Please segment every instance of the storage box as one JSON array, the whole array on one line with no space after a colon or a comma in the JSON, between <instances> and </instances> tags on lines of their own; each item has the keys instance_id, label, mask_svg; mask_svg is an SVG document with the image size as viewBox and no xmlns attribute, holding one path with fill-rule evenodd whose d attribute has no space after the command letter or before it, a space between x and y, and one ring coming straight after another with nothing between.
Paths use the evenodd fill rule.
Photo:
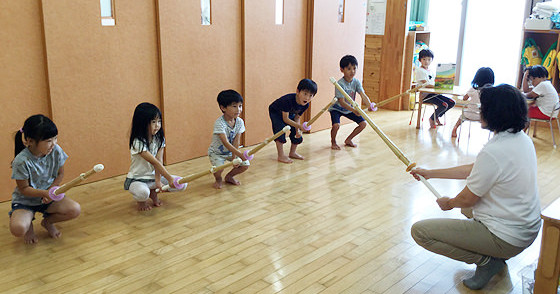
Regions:
<instances>
[{"instance_id":1,"label":"storage box","mask_svg":"<svg viewBox=\"0 0 560 294\"><path fill-rule=\"evenodd\" d=\"M534 263L526 266L522 269L519 271L518 275L521 276L522 280L522 294L534 294L534 285L535 279L534 274L537 267L537 261L534 262ZM560 294L560 287L559 285L557 292L559 294Z\"/></svg>"},{"instance_id":2,"label":"storage box","mask_svg":"<svg viewBox=\"0 0 560 294\"><path fill-rule=\"evenodd\" d=\"M552 29L553 23L550 18L539 19L533 18L527 18L525 22L525 29L532 30L548 30Z\"/></svg>"}]
</instances>

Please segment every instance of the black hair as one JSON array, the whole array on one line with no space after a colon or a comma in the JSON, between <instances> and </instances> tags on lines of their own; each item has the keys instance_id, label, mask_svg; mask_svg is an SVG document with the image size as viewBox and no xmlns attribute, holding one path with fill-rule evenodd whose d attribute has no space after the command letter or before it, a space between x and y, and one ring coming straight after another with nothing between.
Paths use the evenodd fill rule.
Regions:
<instances>
[{"instance_id":1,"label":"black hair","mask_svg":"<svg viewBox=\"0 0 560 294\"><path fill-rule=\"evenodd\" d=\"M341 58L339 65L340 65L340 68L345 68L349 65L351 65L358 66L358 62L356 58L354 56L350 55L345 55L345 56Z\"/></svg>"},{"instance_id":2,"label":"black hair","mask_svg":"<svg viewBox=\"0 0 560 294\"><path fill-rule=\"evenodd\" d=\"M25 121L22 129L17 131L15 135L15 143L14 156L17 156L22 150L26 148L22 140L23 136L26 140L31 139L38 142L52 138L58 135L58 130L56 126L52 120L45 116L41 114L37 114L29 117Z\"/></svg>"},{"instance_id":3,"label":"black hair","mask_svg":"<svg viewBox=\"0 0 560 294\"><path fill-rule=\"evenodd\" d=\"M524 129L528 121L528 109L525 97L518 89L510 85L502 84L495 87L485 87L481 88L480 96L481 106L481 117L487 124L487 129L496 133L511 130L512 133L516 133Z\"/></svg>"},{"instance_id":4,"label":"black hair","mask_svg":"<svg viewBox=\"0 0 560 294\"><path fill-rule=\"evenodd\" d=\"M297 89L298 91L302 91L303 90L307 91L313 95L315 95L316 94L318 89L317 86L317 85L313 80L309 79L302 79L298 84Z\"/></svg>"},{"instance_id":5,"label":"black hair","mask_svg":"<svg viewBox=\"0 0 560 294\"><path fill-rule=\"evenodd\" d=\"M129 147L132 148L134 140L137 139L143 144L147 147L149 146L148 135L149 130L148 129L150 125L152 120L157 119L162 119L162 115L158 107L150 103L145 102L140 104L136 107L133 115L129 143ZM159 140L159 144L158 149L161 148L164 141L163 123L162 126L158 132L153 136Z\"/></svg>"},{"instance_id":6,"label":"black hair","mask_svg":"<svg viewBox=\"0 0 560 294\"><path fill-rule=\"evenodd\" d=\"M219 105L225 108L234 103L239 103L239 102L243 103L243 99L241 95L236 91L231 89L227 90L225 90L220 92L217 97L217 101Z\"/></svg>"},{"instance_id":7,"label":"black hair","mask_svg":"<svg viewBox=\"0 0 560 294\"><path fill-rule=\"evenodd\" d=\"M493 85L495 80L494 78L494 74L493 70L489 67L482 67L477 70L477 71L471 83L471 86L475 89L477 89L486 85Z\"/></svg>"},{"instance_id":8,"label":"black hair","mask_svg":"<svg viewBox=\"0 0 560 294\"><path fill-rule=\"evenodd\" d=\"M419 52L419 56L418 59L420 60L425 57L429 57L433 59L434 57L434 56L433 52L429 49L424 49Z\"/></svg>"},{"instance_id":9,"label":"black hair","mask_svg":"<svg viewBox=\"0 0 560 294\"><path fill-rule=\"evenodd\" d=\"M545 67L541 65L533 65L535 66L530 66L525 69L527 72L528 70L528 75L529 77L540 78L547 78L549 73Z\"/></svg>"}]
</instances>

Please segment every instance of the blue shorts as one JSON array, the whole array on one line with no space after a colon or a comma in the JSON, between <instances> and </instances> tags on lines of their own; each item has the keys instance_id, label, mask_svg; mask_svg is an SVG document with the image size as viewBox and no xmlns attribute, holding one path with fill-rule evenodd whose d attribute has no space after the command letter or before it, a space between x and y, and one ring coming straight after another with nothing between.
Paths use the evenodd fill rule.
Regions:
<instances>
[{"instance_id":1,"label":"blue shorts","mask_svg":"<svg viewBox=\"0 0 560 294\"><path fill-rule=\"evenodd\" d=\"M287 124L283 121L282 113L269 109L269 114L272 124L273 134L275 134L282 130ZM303 136L296 138L297 131L294 127L290 126L290 133L289 137L292 144L296 145L301 144L303 140ZM284 134L278 137L278 138L274 140L283 143L283 144L287 142ZM295 118L295 114L289 114L289 118L293 120Z\"/></svg>"},{"instance_id":2,"label":"blue shorts","mask_svg":"<svg viewBox=\"0 0 560 294\"><path fill-rule=\"evenodd\" d=\"M352 112L346 114L336 110L329 110L331 117L331 121L332 125L336 124L340 124L340 117L343 116L359 124L364 121L365 121L363 117L359 116Z\"/></svg>"},{"instance_id":3,"label":"blue shorts","mask_svg":"<svg viewBox=\"0 0 560 294\"><path fill-rule=\"evenodd\" d=\"M37 211L38 212L42 213L44 218L48 216L50 214L45 211L49 208L48 207L54 202L51 201L50 203L33 206L26 205L18 203L13 203L12 201L11 208L12 208L9 212L9 216L11 216L13 212L14 211L20 209L31 211L34 215Z\"/></svg>"}]
</instances>

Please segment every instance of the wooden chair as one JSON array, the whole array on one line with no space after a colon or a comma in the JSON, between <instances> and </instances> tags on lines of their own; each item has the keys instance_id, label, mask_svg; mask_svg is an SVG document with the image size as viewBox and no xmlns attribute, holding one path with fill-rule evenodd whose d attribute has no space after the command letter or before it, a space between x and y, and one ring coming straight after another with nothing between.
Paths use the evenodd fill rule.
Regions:
<instances>
[{"instance_id":1,"label":"wooden chair","mask_svg":"<svg viewBox=\"0 0 560 294\"><path fill-rule=\"evenodd\" d=\"M533 137L536 137L537 123L540 122L544 122L549 124L550 129L553 142L553 147L556 148L555 138L554 135L552 122L556 119L557 124L558 129L559 127L559 134L560 132L560 123L558 120L558 114L560 110L560 101L558 102L557 102L551 114L547 116L551 118L547 120L545 119L529 118L529 125L526 131L528 135L531 127L531 122L535 121L534 122Z\"/></svg>"}]
</instances>

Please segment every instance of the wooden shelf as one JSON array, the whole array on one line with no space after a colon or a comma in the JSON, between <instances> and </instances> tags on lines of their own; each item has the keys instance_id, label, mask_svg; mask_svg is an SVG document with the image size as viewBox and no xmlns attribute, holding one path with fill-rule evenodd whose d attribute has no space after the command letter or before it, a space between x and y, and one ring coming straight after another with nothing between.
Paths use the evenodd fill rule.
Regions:
<instances>
[{"instance_id":1,"label":"wooden shelf","mask_svg":"<svg viewBox=\"0 0 560 294\"><path fill-rule=\"evenodd\" d=\"M548 50L555 42L557 43L556 48L557 52L560 48L560 30L524 30L523 45L527 39L530 38L534 39L537 46L539 46L544 58L544 56ZM555 88L557 92L560 92L560 81L558 69L558 63L553 68L551 74L551 83ZM521 89L521 84L523 76L523 67L520 63L519 68L517 83L517 87Z\"/></svg>"}]
</instances>

